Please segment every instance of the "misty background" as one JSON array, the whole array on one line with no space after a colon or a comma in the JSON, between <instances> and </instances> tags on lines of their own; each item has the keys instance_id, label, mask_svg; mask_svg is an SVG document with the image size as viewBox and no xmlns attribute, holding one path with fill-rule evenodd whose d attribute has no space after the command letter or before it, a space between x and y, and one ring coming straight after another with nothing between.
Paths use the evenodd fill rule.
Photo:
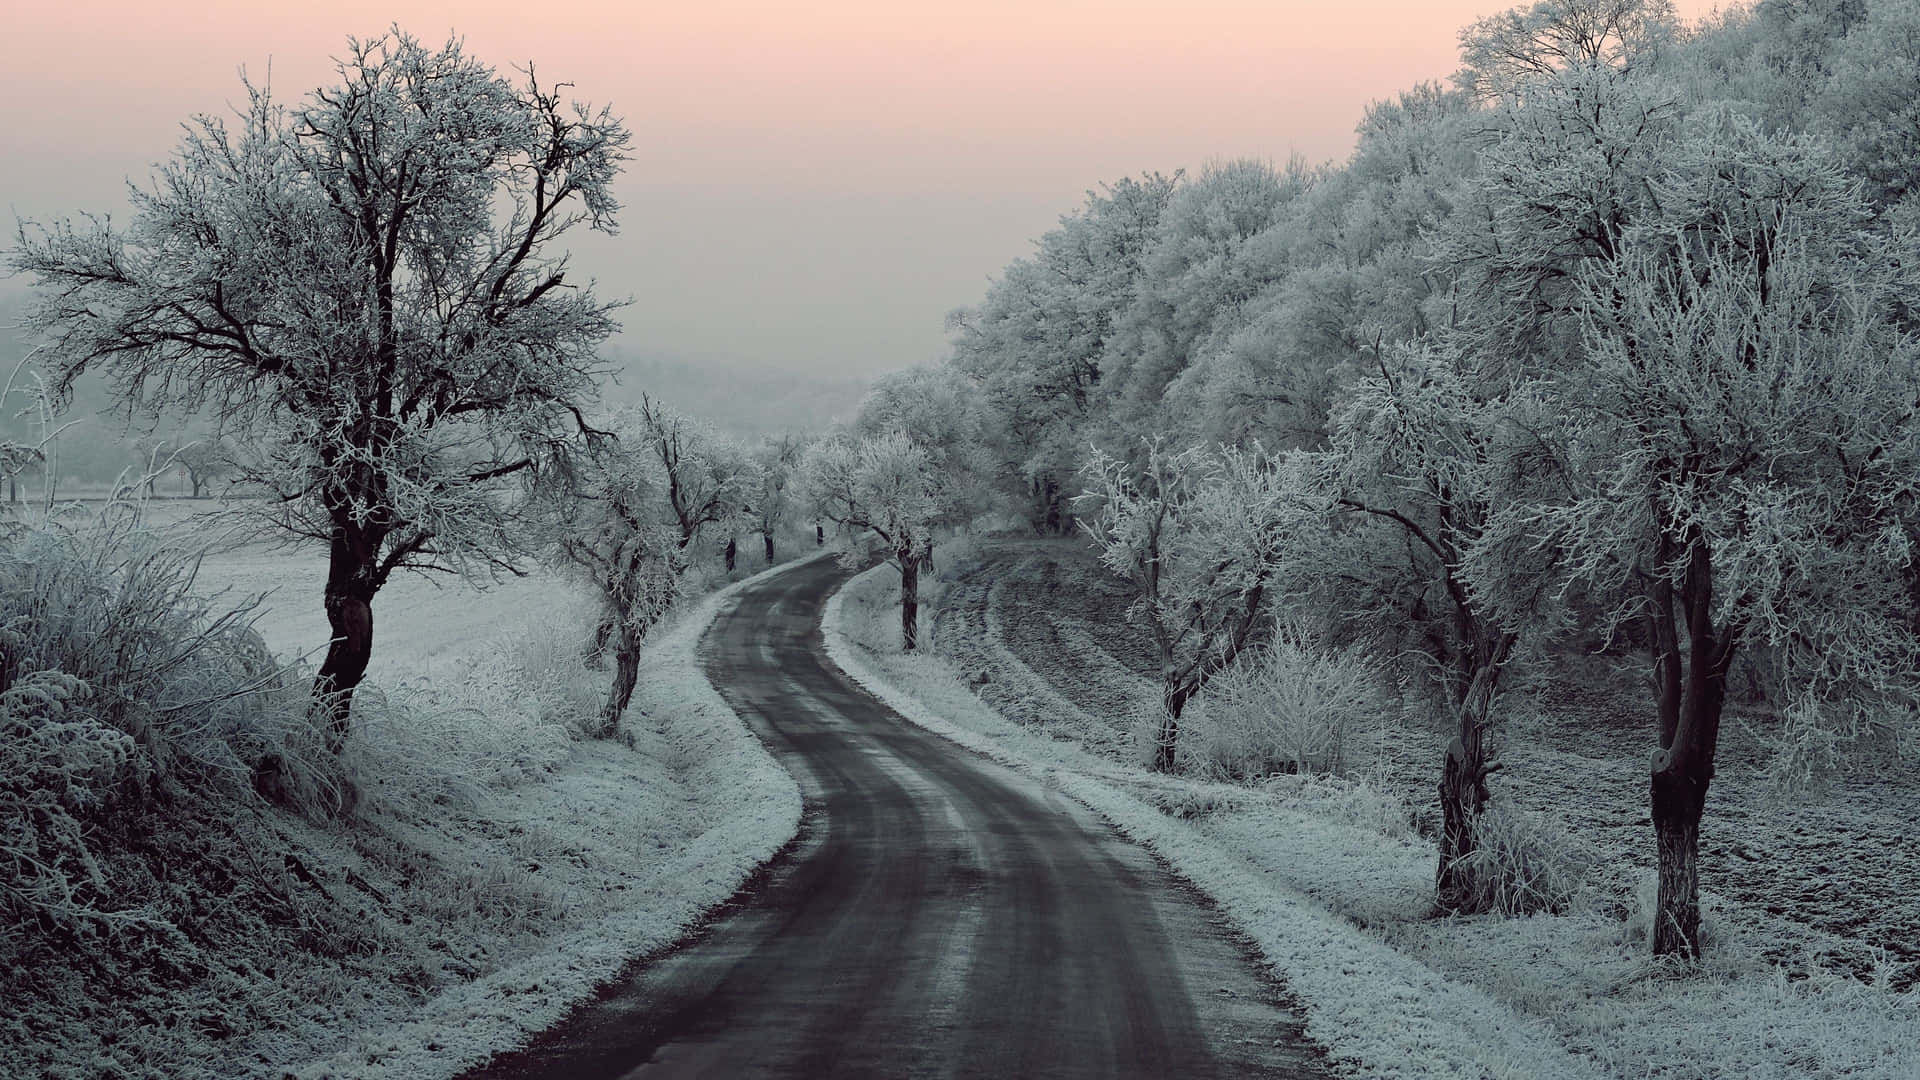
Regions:
<instances>
[{"instance_id":1,"label":"misty background","mask_svg":"<svg viewBox=\"0 0 1920 1080\"><path fill-rule=\"evenodd\" d=\"M328 81L347 35L377 35L393 22L430 41L457 31L470 53L504 69L536 57L541 77L571 82L581 100L610 104L635 132L632 160L614 187L624 207L618 236L572 235L574 275L595 278L599 296L632 298L605 358L616 375L611 402L648 393L738 436L822 428L851 417L875 375L946 358L948 312L976 301L1005 265L1081 204L1091 181L1233 160L1344 160L1367 102L1391 88L1446 77L1457 67L1457 28L1504 6L1487 0L1380 0L1336 6L1263 0L979 2L952 6L845 0L816 4L571 4L562 15L520 4L344 1L313 10L217 0L197 4L78 1L9 12L10 33L34 44L0 67L0 95L15 105L0 128L0 205L16 218L44 221L96 212L126 218L126 185L143 185L193 114L229 115L243 98L242 71L290 102ZM105 484L133 462L149 423L100 415L108 397L93 383L80 386L60 448L60 474L86 486ZM0 277L0 327L16 323L28 284ZM17 439L33 427L19 395L6 402L0 432ZM26 345L0 331L0 359L10 373ZM1684 0L1677 13L1691 19L1711 9L1707 0Z\"/></svg>"}]
</instances>

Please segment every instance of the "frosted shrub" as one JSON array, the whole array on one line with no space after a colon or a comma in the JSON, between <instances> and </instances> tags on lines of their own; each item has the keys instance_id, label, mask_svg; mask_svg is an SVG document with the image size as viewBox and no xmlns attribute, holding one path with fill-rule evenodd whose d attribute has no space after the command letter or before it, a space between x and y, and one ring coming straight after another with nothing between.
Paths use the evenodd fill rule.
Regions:
<instances>
[{"instance_id":1,"label":"frosted shrub","mask_svg":"<svg viewBox=\"0 0 1920 1080\"><path fill-rule=\"evenodd\" d=\"M1280 773L1341 774L1346 768L1348 734L1385 707L1379 694L1380 674L1376 666L1355 649L1331 650L1318 647L1296 628L1282 627L1272 642L1251 653L1212 680L1199 699L1200 708L1188 719L1180 755L1189 770L1224 779L1249 779Z\"/></svg>"},{"instance_id":2,"label":"frosted shrub","mask_svg":"<svg viewBox=\"0 0 1920 1080\"><path fill-rule=\"evenodd\" d=\"M1494 803L1474 818L1474 849L1461 858L1466 873L1457 876L1469 890L1458 909L1469 912L1493 912L1509 916L1539 913L1562 913L1587 880L1597 858L1589 846L1551 820L1501 803Z\"/></svg>"},{"instance_id":3,"label":"frosted shrub","mask_svg":"<svg viewBox=\"0 0 1920 1080\"><path fill-rule=\"evenodd\" d=\"M101 852L157 801L213 791L242 796L249 791L256 762L272 756L287 796L316 810L337 797L343 780L305 720L305 687L276 667L251 624L250 606L213 603L192 595L197 557L167 548L139 527L136 509L115 503L98 522L70 528L51 523L10 532L0 547L0 725L0 925L43 927L123 919ZM10 951L20 944L11 933L3 939Z\"/></svg>"}]
</instances>

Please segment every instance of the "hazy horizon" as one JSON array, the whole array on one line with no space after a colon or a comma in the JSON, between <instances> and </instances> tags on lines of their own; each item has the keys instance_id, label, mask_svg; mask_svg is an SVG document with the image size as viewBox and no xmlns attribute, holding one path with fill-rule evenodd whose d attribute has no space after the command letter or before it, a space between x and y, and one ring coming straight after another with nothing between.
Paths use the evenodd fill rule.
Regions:
<instances>
[{"instance_id":1,"label":"hazy horizon","mask_svg":"<svg viewBox=\"0 0 1920 1080\"><path fill-rule=\"evenodd\" d=\"M14 215L38 220L95 211L125 216L124 182L140 183L177 142L181 123L197 112L226 113L241 96L241 68L291 100L326 82L349 34L376 35L391 21L428 41L456 31L474 55L502 69L532 60L543 77L573 82L583 100L611 104L635 131L633 158L615 189L624 204L619 237L571 235L577 267L610 296L633 296L617 345L633 353L719 358L756 368L862 376L936 360L944 354L946 312L977 301L991 278L1104 180L1234 158L1344 160L1366 103L1455 71L1458 28L1508 6L1492 0L1307 4L1206 0L1190 5L993 1L950 10L846 0L809 8L738 3L570 8L566 20L532 17L520 5L340 2L322 12L261 8L229 0L190 5L80 2L17 11L15 40L35 43L0 73L0 92L30 105L0 125L0 198ZM1714 5L1696 0L1677 5L1695 19Z\"/></svg>"}]
</instances>

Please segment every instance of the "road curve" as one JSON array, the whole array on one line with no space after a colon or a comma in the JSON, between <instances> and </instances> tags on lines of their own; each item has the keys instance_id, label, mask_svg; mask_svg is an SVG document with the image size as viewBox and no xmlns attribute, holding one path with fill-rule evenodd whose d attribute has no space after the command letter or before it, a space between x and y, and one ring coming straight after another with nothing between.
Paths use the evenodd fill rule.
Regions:
<instances>
[{"instance_id":1,"label":"road curve","mask_svg":"<svg viewBox=\"0 0 1920 1080\"><path fill-rule=\"evenodd\" d=\"M704 635L701 654L709 679L798 780L807 805L800 838L693 941L625 977L530 1046L469 1075L474 1080L641 1077L1322 1077L1324 1059L1301 1034L1301 1021L1206 902L1080 805L1025 777L915 727L865 693L825 657L818 624L825 601L846 573L823 559L797 566L742 592Z\"/></svg>"}]
</instances>

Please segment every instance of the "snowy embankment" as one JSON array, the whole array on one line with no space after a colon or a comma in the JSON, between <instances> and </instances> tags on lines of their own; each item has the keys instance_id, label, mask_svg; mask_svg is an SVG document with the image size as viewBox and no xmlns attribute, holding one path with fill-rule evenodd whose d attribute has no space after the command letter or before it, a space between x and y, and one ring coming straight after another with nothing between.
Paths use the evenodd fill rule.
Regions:
<instances>
[{"instance_id":1,"label":"snowy embankment","mask_svg":"<svg viewBox=\"0 0 1920 1080\"><path fill-rule=\"evenodd\" d=\"M1081 544L997 539L947 563L939 593L937 646L992 707L1019 725L1094 751L1111 782L1175 816L1280 883L1426 966L1553 1028L1562 1045L1618 1080L1838 1077L1907 1080L1920 1075L1920 995L1913 952L1914 876L1909 820L1915 779L1893 772L1784 800L1757 781L1756 733L1740 723L1727 731L1702 851L1709 955L1696 969L1655 962L1646 939L1653 887L1642 731L1621 721L1636 714L1601 672L1561 656L1576 677L1548 682L1551 698L1520 691L1507 707L1497 798L1561 832L1558 842L1594 861L1563 915L1430 918L1437 818L1431 769L1451 727L1443 719L1385 702L1376 717L1346 731L1347 776L1280 775L1226 784L1130 768L1132 712L1158 696L1140 634L1126 621L1127 596ZM1189 713L1185 738L1200 746L1209 736L1204 708Z\"/></svg>"},{"instance_id":2,"label":"snowy embankment","mask_svg":"<svg viewBox=\"0 0 1920 1080\"><path fill-rule=\"evenodd\" d=\"M185 787L140 804L93 837L97 871L86 898L105 912L58 935L0 923L0 1077L94 1080L118 1077L449 1077L527 1041L637 960L675 943L796 835L801 803L797 786L708 683L697 653L700 636L748 582L705 595L651 635L641 681L617 739L582 738L607 696L610 673L581 663L593 609L563 580L538 572L481 590L403 577L384 593L377 662L355 697L352 732L339 758L297 740L284 743L333 788L303 788L298 812L261 801L241 785ZM312 643L324 564L253 543L211 553L183 583L220 605L257 598L242 643L284 663ZM307 730L307 670L295 661L244 722ZM313 791L350 793L345 812ZM84 570L85 547L56 565ZM144 596L176 585L152 574Z\"/></svg>"},{"instance_id":3,"label":"snowy embankment","mask_svg":"<svg viewBox=\"0 0 1920 1080\"><path fill-rule=\"evenodd\" d=\"M647 647L642 679L624 724L637 755L612 744L582 744L574 759L516 812L538 814L564 847L575 839L565 831L588 832L651 818L696 825L675 837L648 838L645 826L628 838L629 851L646 864L643 872L615 885L622 902L574 924L520 960L435 996L404 1022L356 1034L351 1046L296 1071L301 1077L412 1078L450 1076L521 1044L549 1026L636 960L672 945L706 913L727 899L796 834L802 807L798 787L709 684L697 656L699 639L720 611L754 580L791 567L787 563L714 593L658 631ZM672 777L649 777L612 759L637 757L662 761Z\"/></svg>"},{"instance_id":4,"label":"snowy embankment","mask_svg":"<svg viewBox=\"0 0 1920 1080\"><path fill-rule=\"evenodd\" d=\"M938 655L907 656L873 642L890 642L891 569L883 566L855 578L829 601L823 624L828 653L846 672L906 718L964 746L1032 774L1098 812L1130 837L1154 850L1179 874L1213 897L1232 920L1257 943L1270 967L1303 1002L1310 1036L1327 1047L1337 1066L1350 1075L1385 1077L1577 1078L1598 1075L1587 1063L1565 1051L1544 1024L1523 1017L1478 990L1447 979L1315 904L1305 895L1277 883L1239 855L1124 790L1126 768L1088 754L1072 744L1031 733L985 706Z\"/></svg>"}]
</instances>

